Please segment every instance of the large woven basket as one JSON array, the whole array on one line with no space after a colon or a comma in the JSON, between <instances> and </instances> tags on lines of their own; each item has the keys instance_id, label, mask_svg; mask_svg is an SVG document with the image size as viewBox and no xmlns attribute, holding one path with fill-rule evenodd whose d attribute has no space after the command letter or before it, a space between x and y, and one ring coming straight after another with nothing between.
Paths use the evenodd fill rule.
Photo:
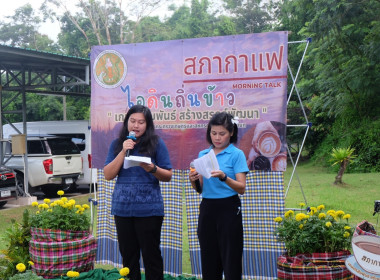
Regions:
<instances>
[{"instance_id":1,"label":"large woven basket","mask_svg":"<svg viewBox=\"0 0 380 280\"><path fill-rule=\"evenodd\" d=\"M85 231L78 232L44 229L36 228L32 228L31 231L32 238L29 245L29 251L31 260L34 264L32 268L36 274L47 279L57 278L65 274L70 270L78 272L86 272L92 270L94 266L97 245L96 240L89 232Z\"/></svg>"},{"instance_id":2,"label":"large woven basket","mask_svg":"<svg viewBox=\"0 0 380 280\"><path fill-rule=\"evenodd\" d=\"M325 253L299 254L294 257L283 255L277 258L277 274L278 280L290 280L294 279L301 280L321 280L344 279L354 279L354 275L346 268L345 263L346 258L351 255L350 251L344 251Z\"/></svg>"}]
</instances>

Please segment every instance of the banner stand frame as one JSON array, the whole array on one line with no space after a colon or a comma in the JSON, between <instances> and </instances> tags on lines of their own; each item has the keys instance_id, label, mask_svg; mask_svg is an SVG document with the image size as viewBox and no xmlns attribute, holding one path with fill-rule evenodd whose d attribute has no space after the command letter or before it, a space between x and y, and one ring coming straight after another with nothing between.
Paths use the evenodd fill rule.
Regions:
<instances>
[{"instance_id":1,"label":"banner stand frame","mask_svg":"<svg viewBox=\"0 0 380 280\"><path fill-rule=\"evenodd\" d=\"M306 45L301 59L295 76L294 76L288 62L288 70L292 79L293 84L288 96L287 105L289 105L290 97L291 99L294 89L296 93L305 119L305 124L290 124L286 127L305 127L305 133L295 161L295 163L293 159L288 144L287 147L288 155L293 167L292 173L288 183L284 197L286 199L289 189L293 179L294 175L296 175L304 200L306 205L308 205L306 197L300 179L296 170L301 154L303 150L304 144L310 128L313 125L308 120L302 101L299 91L296 85L297 80L304 60L307 49L312 40L310 37L305 40L301 41L296 41L288 42L288 44L301 43L306 43Z\"/></svg>"}]
</instances>

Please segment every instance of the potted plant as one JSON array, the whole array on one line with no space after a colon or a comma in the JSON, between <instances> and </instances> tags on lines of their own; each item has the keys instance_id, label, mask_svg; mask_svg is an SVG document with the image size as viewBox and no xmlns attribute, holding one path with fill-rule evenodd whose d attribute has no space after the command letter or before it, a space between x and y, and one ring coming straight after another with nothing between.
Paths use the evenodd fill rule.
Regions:
<instances>
[{"instance_id":1,"label":"potted plant","mask_svg":"<svg viewBox=\"0 0 380 280\"><path fill-rule=\"evenodd\" d=\"M277 217L273 220L278 223L275 233L279 240L285 243L286 254L280 256L277 261L277 271L279 280L296 279L307 279L315 277L311 279L351 279L353 276L345 266L345 260L350 254L351 240L354 229L349 224L350 215L341 210L325 210L325 205L320 205L316 207L310 207L305 210L305 203L300 203L301 211L297 214L292 210L288 210L283 217Z\"/></svg>"},{"instance_id":2,"label":"potted plant","mask_svg":"<svg viewBox=\"0 0 380 280\"><path fill-rule=\"evenodd\" d=\"M56 192L61 198L53 202L46 198L43 203L32 202L32 206L36 206L37 210L30 218L31 232L31 239L29 243L29 251L31 260L34 264L32 270L38 275L42 276L46 279L57 278L65 274L69 271L84 272L93 269L96 253L96 241L90 232L90 223L89 218L85 212L90 208L87 204L81 205L76 204L75 200L66 198L63 191Z\"/></svg>"}]
</instances>

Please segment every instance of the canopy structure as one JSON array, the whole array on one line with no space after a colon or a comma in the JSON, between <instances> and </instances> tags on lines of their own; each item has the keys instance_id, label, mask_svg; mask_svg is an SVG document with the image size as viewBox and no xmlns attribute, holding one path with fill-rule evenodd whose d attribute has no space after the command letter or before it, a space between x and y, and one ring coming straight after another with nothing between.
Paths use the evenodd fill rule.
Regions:
<instances>
[{"instance_id":1,"label":"canopy structure","mask_svg":"<svg viewBox=\"0 0 380 280\"><path fill-rule=\"evenodd\" d=\"M51 95L60 95L65 96L69 95L76 96L90 97L90 60L87 58L81 58L22 48L0 45L0 131L0 140L3 141L3 124L7 123L11 124L9 116L13 114L21 114L24 125L22 130L26 132L26 111L27 107L26 98L26 93L33 93ZM27 154L24 158L25 166L25 174L24 186L28 186L27 177ZM4 165L4 153L2 147L0 150L0 164ZM9 109L9 104L15 104L14 109Z\"/></svg>"},{"instance_id":2,"label":"canopy structure","mask_svg":"<svg viewBox=\"0 0 380 280\"><path fill-rule=\"evenodd\" d=\"M89 84L89 74L90 60L86 58L81 58L68 56L33 50L0 45L0 91L7 91L51 94L60 95L73 95L90 97Z\"/></svg>"}]
</instances>

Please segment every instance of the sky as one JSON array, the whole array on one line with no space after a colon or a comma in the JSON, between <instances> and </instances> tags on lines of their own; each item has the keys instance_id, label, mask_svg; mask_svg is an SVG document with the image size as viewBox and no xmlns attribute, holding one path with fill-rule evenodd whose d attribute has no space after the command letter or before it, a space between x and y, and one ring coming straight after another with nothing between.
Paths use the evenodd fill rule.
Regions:
<instances>
[{"instance_id":1,"label":"sky","mask_svg":"<svg viewBox=\"0 0 380 280\"><path fill-rule=\"evenodd\" d=\"M30 2L34 10L38 10L44 0L2 0L2 5L0 9L0 18L5 22L5 16L12 16L16 9ZM39 31L43 34L49 35L47 36L56 42L58 33L60 32L60 28L57 22L53 23L49 21L43 24L42 23ZM189 3L190 0L172 0L171 2L176 4L177 6L183 3ZM64 1L70 6L71 4L73 8L75 8L75 4L79 1L69 0ZM163 8L157 11L157 15L163 15L162 11L167 11L166 7L161 7Z\"/></svg>"}]
</instances>

